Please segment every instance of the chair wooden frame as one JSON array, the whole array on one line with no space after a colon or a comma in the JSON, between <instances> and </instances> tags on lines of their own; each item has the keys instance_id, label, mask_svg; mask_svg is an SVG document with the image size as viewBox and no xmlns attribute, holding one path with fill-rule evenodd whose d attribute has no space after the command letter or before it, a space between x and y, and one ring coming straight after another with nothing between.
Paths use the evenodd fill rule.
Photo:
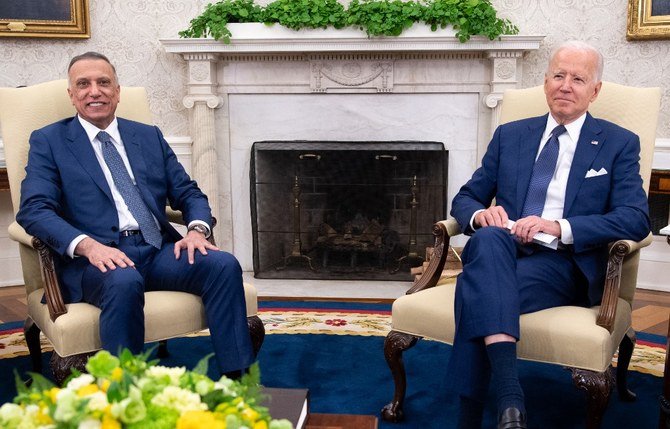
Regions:
<instances>
[{"instance_id":1,"label":"chair wooden frame","mask_svg":"<svg viewBox=\"0 0 670 429\"><path fill-rule=\"evenodd\" d=\"M50 317L52 321L68 312L62 296L55 270L52 252L50 248L38 238L33 237L31 245L38 252L41 273L44 284L44 294ZM85 373L85 367L88 357L96 352L85 353L61 358L55 351L51 354L50 367L56 382L60 385L71 373L71 367ZM41 373L42 369L41 347L40 340L40 329L29 316L24 323L24 333L29 351L33 371ZM246 317L251 337L254 355L258 354L264 340L265 334L264 326L260 318L256 315ZM160 340L157 354L159 358L168 357L167 340ZM176 212L170 213L171 221L181 223L181 214ZM213 233L209 240L214 245ZM212 228L217 224L214 217Z\"/></svg>"},{"instance_id":2,"label":"chair wooden frame","mask_svg":"<svg viewBox=\"0 0 670 429\"><path fill-rule=\"evenodd\" d=\"M575 386L587 393L587 428L599 427L612 390L615 384L621 401L635 401L635 394L627 389L627 372L636 340L634 331L629 330L620 343L616 377L612 373L611 364L604 373L577 368L568 368L572 373L572 379ZM638 256L641 248L651 244L651 233L645 240L638 242L627 240L620 240L614 243L610 247L604 293L597 320L597 324L611 332L618 303L619 289L622 268L625 258ZM404 418L403 408L407 382L402 356L403 352L414 346L422 337L392 330L386 337L384 345L384 354L394 380L395 389L393 400L382 409L382 418L387 421L398 422ZM460 234L460 227L454 219L435 223L433 230L435 245L432 256L426 269L406 294L411 294L437 286L447 259L450 237Z\"/></svg>"}]
</instances>

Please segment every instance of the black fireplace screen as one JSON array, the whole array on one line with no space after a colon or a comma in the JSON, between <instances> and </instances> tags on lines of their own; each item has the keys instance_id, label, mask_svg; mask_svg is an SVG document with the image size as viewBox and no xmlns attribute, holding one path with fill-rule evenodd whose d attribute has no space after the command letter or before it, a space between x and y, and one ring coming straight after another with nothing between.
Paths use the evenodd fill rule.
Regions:
<instances>
[{"instance_id":1,"label":"black fireplace screen","mask_svg":"<svg viewBox=\"0 0 670 429\"><path fill-rule=\"evenodd\" d=\"M433 245L432 223L445 217L447 180L447 154L441 142L355 142L265 141L253 143L250 173L254 271L257 278L412 280L409 268L422 264L426 247Z\"/></svg>"}]
</instances>

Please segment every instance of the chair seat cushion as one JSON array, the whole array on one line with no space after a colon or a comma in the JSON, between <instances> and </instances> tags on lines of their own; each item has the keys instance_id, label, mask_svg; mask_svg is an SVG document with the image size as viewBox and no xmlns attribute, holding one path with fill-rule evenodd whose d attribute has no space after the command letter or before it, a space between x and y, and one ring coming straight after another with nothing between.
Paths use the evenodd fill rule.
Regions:
<instances>
[{"instance_id":1,"label":"chair seat cushion","mask_svg":"<svg viewBox=\"0 0 670 429\"><path fill-rule=\"evenodd\" d=\"M84 303L66 304L67 312L52 322L49 316L47 305L41 302L43 291L39 289L28 295L28 305L29 315L52 344L57 354L63 357L94 351L101 348L99 333L99 319L100 311L97 307ZM162 291L145 292L145 342L151 342L180 336L207 328L204 306L199 296L182 292ZM251 284L245 284L245 297L248 317L257 315L257 297L256 290Z\"/></svg>"},{"instance_id":2,"label":"chair seat cushion","mask_svg":"<svg viewBox=\"0 0 670 429\"><path fill-rule=\"evenodd\" d=\"M552 308L520 316L521 336L518 346L518 356L523 359L550 363L602 372L610 365L613 354L631 323L631 306L624 300L619 298L614 327L612 334L595 323L600 306L589 308L570 306ZM432 288L398 298L394 303L392 309L392 326L394 330L447 343L453 344L455 324L454 313L455 279L451 279L445 283Z\"/></svg>"}]
</instances>

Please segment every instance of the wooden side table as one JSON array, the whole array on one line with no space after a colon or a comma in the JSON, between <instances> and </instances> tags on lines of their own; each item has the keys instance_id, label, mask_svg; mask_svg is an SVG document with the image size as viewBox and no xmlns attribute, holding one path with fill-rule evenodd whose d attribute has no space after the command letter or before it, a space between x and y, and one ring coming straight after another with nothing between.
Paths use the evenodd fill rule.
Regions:
<instances>
[{"instance_id":1,"label":"wooden side table","mask_svg":"<svg viewBox=\"0 0 670 429\"><path fill-rule=\"evenodd\" d=\"M7 169L3 167L1 168L0 169L0 191L4 191L9 190L9 182L8 178Z\"/></svg>"},{"instance_id":2,"label":"wooden side table","mask_svg":"<svg viewBox=\"0 0 670 429\"><path fill-rule=\"evenodd\" d=\"M659 398L660 406L659 429L670 429L670 323L669 321L666 348L666 356L664 369L663 392ZM666 239L669 245L670 243L670 224L659 231L661 235L666 235Z\"/></svg>"}]
</instances>

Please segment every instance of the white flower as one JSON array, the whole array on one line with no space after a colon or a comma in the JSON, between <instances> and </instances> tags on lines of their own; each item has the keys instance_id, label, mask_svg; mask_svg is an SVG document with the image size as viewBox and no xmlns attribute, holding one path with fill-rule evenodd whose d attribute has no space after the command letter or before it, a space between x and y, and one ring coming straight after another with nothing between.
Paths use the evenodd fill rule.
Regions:
<instances>
[{"instance_id":1,"label":"white flower","mask_svg":"<svg viewBox=\"0 0 670 429\"><path fill-rule=\"evenodd\" d=\"M170 379L170 384L174 386L178 386L180 378L186 371L185 367L177 367L173 368L162 366L155 366L147 369L145 376L158 379L162 378L166 376Z\"/></svg>"},{"instance_id":2,"label":"white flower","mask_svg":"<svg viewBox=\"0 0 670 429\"><path fill-rule=\"evenodd\" d=\"M222 390L224 394L231 394L232 392L231 388L232 388L235 382L232 380L224 376L223 376L218 380L220 381L215 382L214 389L217 390Z\"/></svg>"},{"instance_id":3,"label":"white flower","mask_svg":"<svg viewBox=\"0 0 670 429\"><path fill-rule=\"evenodd\" d=\"M163 391L152 398L152 403L158 406L175 409L181 414L187 411L198 410L207 410L207 405L201 402L199 394L173 386L168 386Z\"/></svg>"},{"instance_id":4,"label":"white flower","mask_svg":"<svg viewBox=\"0 0 670 429\"><path fill-rule=\"evenodd\" d=\"M102 425L100 421L99 421L95 419L89 418L84 420L78 425L78 429L100 429Z\"/></svg>"},{"instance_id":5,"label":"white flower","mask_svg":"<svg viewBox=\"0 0 670 429\"><path fill-rule=\"evenodd\" d=\"M117 418L126 423L135 423L142 420L146 417L146 407L142 399L141 391L136 386L130 386L128 397L117 403L112 404L111 413Z\"/></svg>"},{"instance_id":6,"label":"white flower","mask_svg":"<svg viewBox=\"0 0 670 429\"><path fill-rule=\"evenodd\" d=\"M109 403L108 404L107 396L104 392L99 391L85 397L90 400L87 405L87 409L91 411L103 411Z\"/></svg>"},{"instance_id":7,"label":"white flower","mask_svg":"<svg viewBox=\"0 0 670 429\"><path fill-rule=\"evenodd\" d=\"M12 428L17 427L23 418L24 414L23 409L19 405L11 403L6 403L0 407L0 427L5 428Z\"/></svg>"},{"instance_id":8,"label":"white flower","mask_svg":"<svg viewBox=\"0 0 670 429\"><path fill-rule=\"evenodd\" d=\"M54 414L54 418L56 421L67 422L77 415L76 405L78 400L77 394L73 390L67 389L61 389L56 396L56 408Z\"/></svg>"},{"instance_id":9,"label":"white flower","mask_svg":"<svg viewBox=\"0 0 670 429\"><path fill-rule=\"evenodd\" d=\"M67 384L66 388L71 390L76 391L83 387L94 383L95 379L92 375L88 374L81 374L81 375L73 379Z\"/></svg>"}]
</instances>

